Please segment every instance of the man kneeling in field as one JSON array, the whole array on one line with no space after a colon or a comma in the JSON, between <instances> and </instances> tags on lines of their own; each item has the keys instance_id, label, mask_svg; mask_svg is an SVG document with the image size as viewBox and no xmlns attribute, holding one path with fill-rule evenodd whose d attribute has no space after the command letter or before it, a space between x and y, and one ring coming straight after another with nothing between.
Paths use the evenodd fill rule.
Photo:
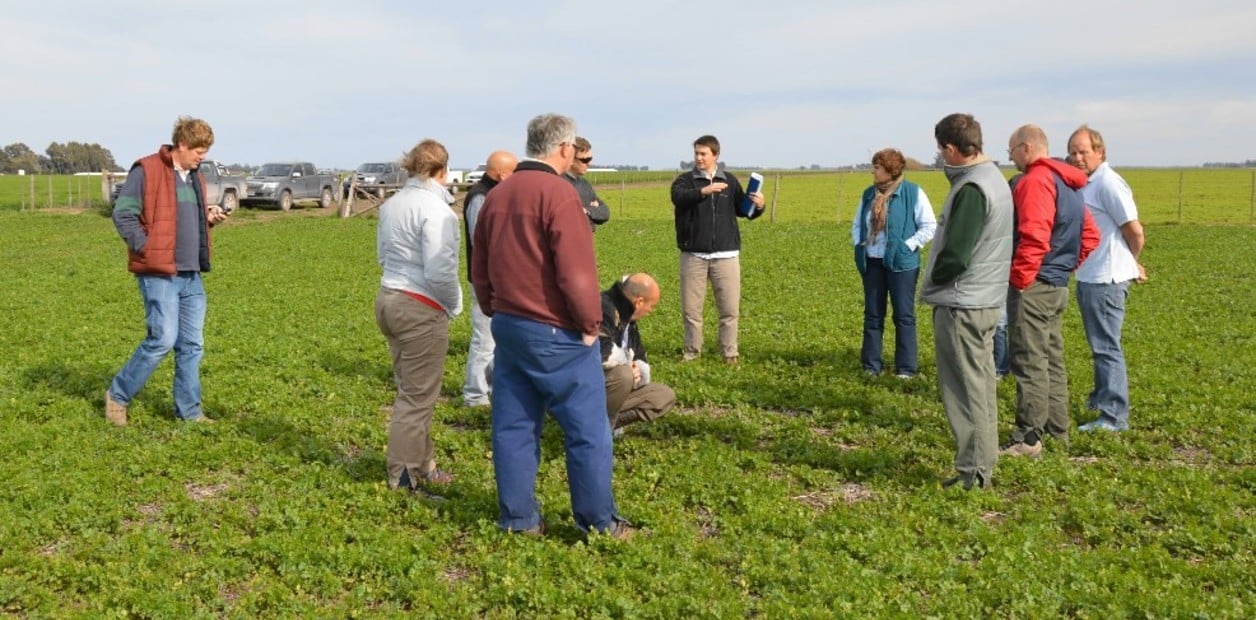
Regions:
<instances>
[{"instance_id":1,"label":"man kneeling in field","mask_svg":"<svg viewBox=\"0 0 1256 620\"><path fill-rule=\"evenodd\" d=\"M613 431L633 423L654 420L669 411L676 403L676 393L668 386L651 382L647 355L637 327L637 321L651 313L661 298L659 286L652 277L644 273L636 273L617 281L601 294L603 316L599 336L607 395L607 414Z\"/></svg>"}]
</instances>

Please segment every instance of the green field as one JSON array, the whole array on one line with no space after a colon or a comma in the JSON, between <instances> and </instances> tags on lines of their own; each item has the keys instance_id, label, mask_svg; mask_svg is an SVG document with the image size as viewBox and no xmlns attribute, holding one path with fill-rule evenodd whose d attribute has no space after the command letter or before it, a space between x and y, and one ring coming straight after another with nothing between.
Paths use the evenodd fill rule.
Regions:
<instances>
[{"instance_id":1,"label":"green field","mask_svg":"<svg viewBox=\"0 0 1256 620\"><path fill-rule=\"evenodd\" d=\"M710 359L681 365L677 267L665 181L628 188L621 211L615 186L599 187L615 216L596 236L602 281L639 269L655 273L665 291L661 306L642 325L656 380L676 387L681 409L651 425L633 427L616 445L615 488L621 511L646 531L628 543L583 539L570 520L560 436L553 424L545 434L539 490L551 533L541 540L498 533L487 412L457 406L469 330L466 316L456 319L434 434L442 465L459 475L448 502L436 506L385 487L386 408L392 396L389 357L370 310L378 281L373 219L313 217L317 210L260 218L249 212L216 230L203 379L212 428L173 422L168 361L132 405L131 426L111 429L101 417L103 389L144 334L139 299L111 222L93 210L78 214L1 212L0 349L0 614L37 617L377 617L764 618L911 617L1246 618L1256 615L1256 353L1256 287L1246 276L1256 261L1256 227L1176 224L1176 203L1141 199L1149 242L1143 260L1152 279L1131 294L1126 335L1133 403L1132 430L1117 436L1074 436L1071 445L1050 444L1041 461L1002 460L992 492L943 491L937 483L951 471L952 441L937 397L930 319L921 309L921 378L866 380L860 372L861 289L850 256L848 221L865 174L784 176L775 223L765 218L743 226L742 366L733 369ZM1090 360L1074 305L1065 324L1075 423L1084 420ZM1241 196L1208 195L1188 222L1245 222ZM1001 432L1010 431L1014 385L1000 385ZM925 172L917 178L940 204L940 176ZM1128 174L1138 195L1153 196L1152 182Z\"/></svg>"}]
</instances>

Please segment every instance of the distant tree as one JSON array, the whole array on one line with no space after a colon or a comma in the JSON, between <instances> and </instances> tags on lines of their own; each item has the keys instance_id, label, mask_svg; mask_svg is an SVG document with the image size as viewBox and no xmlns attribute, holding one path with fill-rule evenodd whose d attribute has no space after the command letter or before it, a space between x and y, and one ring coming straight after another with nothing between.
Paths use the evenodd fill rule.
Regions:
<instances>
[{"instance_id":1,"label":"distant tree","mask_svg":"<svg viewBox=\"0 0 1256 620\"><path fill-rule=\"evenodd\" d=\"M52 143L46 150L47 157L50 162L50 172L61 174L71 174L79 172L97 172L105 169L114 171L118 167L110 151L98 144L87 144L72 141L64 144Z\"/></svg>"},{"instance_id":2,"label":"distant tree","mask_svg":"<svg viewBox=\"0 0 1256 620\"><path fill-rule=\"evenodd\" d=\"M13 143L3 148L3 156L0 156L0 171L9 174L15 173L19 170L24 170L29 173L37 173L43 171L40 162L40 156L23 143Z\"/></svg>"},{"instance_id":3,"label":"distant tree","mask_svg":"<svg viewBox=\"0 0 1256 620\"><path fill-rule=\"evenodd\" d=\"M932 167L936 169L942 169L945 165L945 161L943 160L942 153L939 151L935 156Z\"/></svg>"},{"instance_id":4,"label":"distant tree","mask_svg":"<svg viewBox=\"0 0 1256 620\"><path fill-rule=\"evenodd\" d=\"M906 157L905 169L909 171L917 171L922 170L926 167L919 160L910 157Z\"/></svg>"}]
</instances>

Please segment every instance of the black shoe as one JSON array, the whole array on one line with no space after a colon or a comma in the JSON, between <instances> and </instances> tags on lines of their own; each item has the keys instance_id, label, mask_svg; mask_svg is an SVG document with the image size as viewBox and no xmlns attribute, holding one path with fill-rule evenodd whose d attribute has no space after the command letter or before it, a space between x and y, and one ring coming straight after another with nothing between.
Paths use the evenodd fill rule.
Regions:
<instances>
[{"instance_id":1,"label":"black shoe","mask_svg":"<svg viewBox=\"0 0 1256 620\"><path fill-rule=\"evenodd\" d=\"M970 475L959 475L942 482L942 489L948 489L958 484L962 485L963 490L970 490L976 487L980 489L986 489L992 487L992 482L984 479L980 474L974 474Z\"/></svg>"}]
</instances>

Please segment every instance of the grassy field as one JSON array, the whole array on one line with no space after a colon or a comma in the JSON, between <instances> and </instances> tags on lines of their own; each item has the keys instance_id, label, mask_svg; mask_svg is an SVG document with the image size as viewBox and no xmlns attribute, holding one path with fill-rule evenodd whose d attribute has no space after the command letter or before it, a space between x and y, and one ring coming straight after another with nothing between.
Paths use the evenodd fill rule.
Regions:
<instances>
[{"instance_id":1,"label":"grassy field","mask_svg":"<svg viewBox=\"0 0 1256 620\"><path fill-rule=\"evenodd\" d=\"M486 411L457 406L469 330L467 317L456 319L434 431L441 463L459 476L450 501L437 506L385 488L386 418L392 391L386 348L370 308L378 280L372 219L315 217L315 210L262 219L248 212L217 230L203 371L206 409L220 424L192 427L172 420L169 361L132 405L132 426L112 429L101 418L101 391L143 335L142 312L117 234L99 213L0 213L0 314L0 452L0 613L39 617L612 617L1171 617L1245 618L1256 614L1256 452L1255 287L1246 276L1256 261L1256 228L1150 224L1145 260L1151 280L1131 294L1126 336L1133 398L1132 430L1117 436L1075 436L1070 445L1051 444L1041 462L1003 460L990 493L944 492L937 483L951 471L952 443L937 395L930 321L922 308L920 379L865 379L858 370L862 293L851 262L846 222L867 176L837 177L786 177L776 220L744 225L742 367L732 369L710 359L681 365L676 263L665 184L634 188L620 209L604 185L616 217L596 235L602 281L639 269L655 273L665 290L659 310L642 324L657 380L676 387L681 409L650 426L633 428L616 445L615 489L621 510L647 533L627 543L584 541L570 520L559 432L551 425L545 435L539 491L552 532L541 540L498 533ZM1075 306L1065 316L1074 421L1088 421L1082 405L1091 384L1088 356ZM1001 432L1009 432L1015 386L1000 385ZM1153 223L1170 207L1141 201ZM940 178L921 176L932 197Z\"/></svg>"}]
</instances>

